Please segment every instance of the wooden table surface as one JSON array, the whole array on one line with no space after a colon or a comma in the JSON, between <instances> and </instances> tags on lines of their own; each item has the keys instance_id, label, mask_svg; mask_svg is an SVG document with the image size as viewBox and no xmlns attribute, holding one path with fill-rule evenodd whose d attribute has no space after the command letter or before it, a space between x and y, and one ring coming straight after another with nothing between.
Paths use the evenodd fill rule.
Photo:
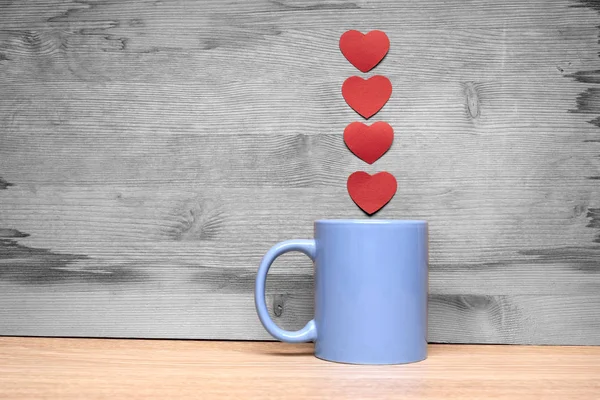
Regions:
<instances>
[{"instance_id":1,"label":"wooden table surface","mask_svg":"<svg viewBox=\"0 0 600 400\"><path fill-rule=\"evenodd\" d=\"M322 361L312 356L312 344L292 345L273 342L226 342L204 341L16 338L0 338L0 398L4 400L42 398L77 399L171 399L175 398L306 399L338 398L343 399L393 398L412 399L535 399L592 399L600 397L600 347L552 347L481 345L430 345L428 359L421 363L395 366L362 366L339 364Z\"/></svg>"}]
</instances>

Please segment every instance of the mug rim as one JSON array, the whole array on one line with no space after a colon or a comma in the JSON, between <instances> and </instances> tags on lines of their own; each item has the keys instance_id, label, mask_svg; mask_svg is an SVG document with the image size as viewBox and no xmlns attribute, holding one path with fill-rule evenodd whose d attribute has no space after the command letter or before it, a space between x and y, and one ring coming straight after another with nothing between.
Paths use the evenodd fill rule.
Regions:
<instances>
[{"instance_id":1,"label":"mug rim","mask_svg":"<svg viewBox=\"0 0 600 400\"><path fill-rule=\"evenodd\" d=\"M353 224L376 225L427 225L427 220L408 220L386 219L320 219L315 221L315 224Z\"/></svg>"}]
</instances>

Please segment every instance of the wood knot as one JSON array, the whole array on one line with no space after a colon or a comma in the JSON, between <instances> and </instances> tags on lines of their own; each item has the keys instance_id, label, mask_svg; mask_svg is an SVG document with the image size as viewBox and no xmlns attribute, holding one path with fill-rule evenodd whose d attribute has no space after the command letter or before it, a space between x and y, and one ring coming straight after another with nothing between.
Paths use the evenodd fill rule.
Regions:
<instances>
[{"instance_id":1,"label":"wood knot","mask_svg":"<svg viewBox=\"0 0 600 400\"><path fill-rule=\"evenodd\" d=\"M145 26L145 24L143 20L139 18L133 18L128 21L128 25L131 27L141 27Z\"/></svg>"},{"instance_id":2,"label":"wood knot","mask_svg":"<svg viewBox=\"0 0 600 400\"><path fill-rule=\"evenodd\" d=\"M41 44L41 40L40 35L36 32L28 31L24 33L23 38L25 42L32 46L38 46Z\"/></svg>"},{"instance_id":3,"label":"wood knot","mask_svg":"<svg viewBox=\"0 0 600 400\"><path fill-rule=\"evenodd\" d=\"M274 316L278 318L282 316L284 311L284 306L286 299L286 295L278 294L279 295L274 295L273 298L272 308Z\"/></svg>"},{"instance_id":4,"label":"wood knot","mask_svg":"<svg viewBox=\"0 0 600 400\"><path fill-rule=\"evenodd\" d=\"M3 190L8 188L9 187L14 186L14 184L7 181L1 177L0 178L0 190Z\"/></svg>"},{"instance_id":5,"label":"wood knot","mask_svg":"<svg viewBox=\"0 0 600 400\"><path fill-rule=\"evenodd\" d=\"M468 310L488 310L496 307L496 300L493 296L485 295L462 295L458 297L461 309Z\"/></svg>"},{"instance_id":6,"label":"wood knot","mask_svg":"<svg viewBox=\"0 0 600 400\"><path fill-rule=\"evenodd\" d=\"M578 204L573 207L573 215L574 217L578 217L586 213L588 206L587 204Z\"/></svg>"},{"instance_id":7,"label":"wood knot","mask_svg":"<svg viewBox=\"0 0 600 400\"><path fill-rule=\"evenodd\" d=\"M176 208L173 212L175 219L176 225L169 229L169 235L176 240L212 240L216 239L225 226L225 216L222 207L219 203L219 200L209 200L196 198L183 203L180 207Z\"/></svg>"},{"instance_id":8,"label":"wood knot","mask_svg":"<svg viewBox=\"0 0 600 400\"><path fill-rule=\"evenodd\" d=\"M466 104L466 108L468 115L470 119L477 119L480 115L480 106L478 93L477 86L474 82L467 82L463 84L465 96Z\"/></svg>"}]
</instances>

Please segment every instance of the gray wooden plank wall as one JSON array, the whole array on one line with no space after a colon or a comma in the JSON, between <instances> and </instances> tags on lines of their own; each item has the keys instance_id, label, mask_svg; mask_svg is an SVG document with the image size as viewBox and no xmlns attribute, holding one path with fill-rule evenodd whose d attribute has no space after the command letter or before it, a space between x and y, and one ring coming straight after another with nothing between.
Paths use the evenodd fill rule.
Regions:
<instances>
[{"instance_id":1,"label":"gray wooden plank wall","mask_svg":"<svg viewBox=\"0 0 600 400\"><path fill-rule=\"evenodd\" d=\"M381 218L423 218L431 221L430 342L476 343L600 344L600 116L599 1L549 0L398 1L178 0L168 1L0 0L0 335L34 335L187 338L268 339L254 312L252 286L260 256L277 240L311 237L313 219L365 217L346 194L345 181L350 172L388 170L399 179L398 195L377 216ZM359 73L342 57L337 48L339 36L347 29L383 29L391 39L391 52L373 72L390 77L395 93L375 119L389 121L397 132L392 150L373 166L367 166L346 150L341 137L347 123L360 119L341 99L340 88L344 78ZM278 321L286 328L301 327L312 315L312 265L300 255L288 255L278 261L268 282L269 302Z\"/></svg>"}]
</instances>

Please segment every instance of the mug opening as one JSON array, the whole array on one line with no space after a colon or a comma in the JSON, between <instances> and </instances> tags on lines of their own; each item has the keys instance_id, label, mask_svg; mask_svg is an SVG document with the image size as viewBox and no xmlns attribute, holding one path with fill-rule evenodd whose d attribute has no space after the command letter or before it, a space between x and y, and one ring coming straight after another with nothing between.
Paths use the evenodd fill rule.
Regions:
<instances>
[{"instance_id":1,"label":"mug opening","mask_svg":"<svg viewBox=\"0 0 600 400\"><path fill-rule=\"evenodd\" d=\"M314 222L317 224L427 224L427 221L423 220L407 220L385 219L321 219Z\"/></svg>"}]
</instances>

